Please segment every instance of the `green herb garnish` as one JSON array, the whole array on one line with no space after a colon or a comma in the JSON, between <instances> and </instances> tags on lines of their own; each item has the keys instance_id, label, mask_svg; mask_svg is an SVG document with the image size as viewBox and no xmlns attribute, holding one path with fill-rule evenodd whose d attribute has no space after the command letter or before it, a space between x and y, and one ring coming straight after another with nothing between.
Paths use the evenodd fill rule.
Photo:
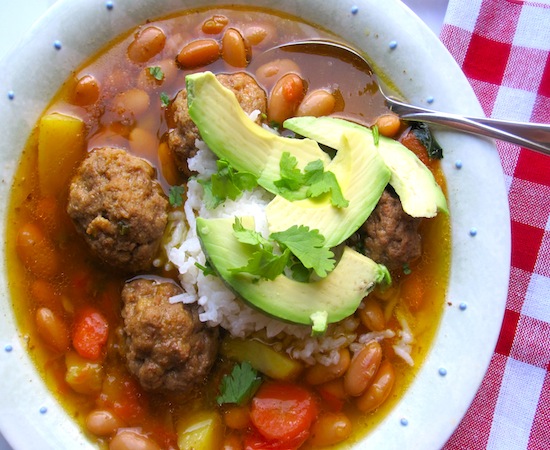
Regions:
<instances>
[{"instance_id":1,"label":"green herb garnish","mask_svg":"<svg viewBox=\"0 0 550 450\"><path fill-rule=\"evenodd\" d=\"M236 364L230 374L223 377L220 384L220 394L216 399L219 405L226 403L233 403L241 405L245 404L254 394L259 387L262 381L257 372L249 363L245 361L240 364Z\"/></svg>"},{"instance_id":2,"label":"green herb garnish","mask_svg":"<svg viewBox=\"0 0 550 450\"><path fill-rule=\"evenodd\" d=\"M169 202L172 207L178 207L182 205L183 203L183 194L185 193L185 189L184 186L178 185L174 186L171 186L169 192Z\"/></svg>"},{"instance_id":3,"label":"green herb garnish","mask_svg":"<svg viewBox=\"0 0 550 450\"><path fill-rule=\"evenodd\" d=\"M377 125L373 125L371 128L373 136L374 144L376 146L380 145L379 144L380 136L379 129Z\"/></svg>"},{"instance_id":4,"label":"green herb garnish","mask_svg":"<svg viewBox=\"0 0 550 450\"><path fill-rule=\"evenodd\" d=\"M169 106L170 102L170 97L164 92L163 91L160 95L161 106L164 107L165 107Z\"/></svg>"},{"instance_id":5,"label":"green herb garnish","mask_svg":"<svg viewBox=\"0 0 550 450\"><path fill-rule=\"evenodd\" d=\"M148 67L149 74L155 79L158 81L162 81L164 78L164 74L161 67L159 66L151 66L153 67Z\"/></svg>"},{"instance_id":6,"label":"green herb garnish","mask_svg":"<svg viewBox=\"0 0 550 450\"><path fill-rule=\"evenodd\" d=\"M201 270L204 276L212 275L216 276L217 275L216 271L212 268L209 262L207 261L204 266L197 262L194 264L197 268Z\"/></svg>"}]
</instances>

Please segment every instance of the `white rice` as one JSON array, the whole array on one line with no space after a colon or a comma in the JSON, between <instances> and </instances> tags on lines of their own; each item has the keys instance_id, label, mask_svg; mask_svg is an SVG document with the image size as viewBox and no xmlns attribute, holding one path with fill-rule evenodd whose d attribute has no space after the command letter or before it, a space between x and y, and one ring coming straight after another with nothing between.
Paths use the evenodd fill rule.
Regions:
<instances>
[{"instance_id":1,"label":"white rice","mask_svg":"<svg viewBox=\"0 0 550 450\"><path fill-rule=\"evenodd\" d=\"M391 330L365 334L358 336L359 321L352 316L336 324L329 325L327 332L321 337L311 337L311 327L291 324L270 317L250 307L237 297L217 276L205 276L195 263L205 266L206 262L195 228L196 217L215 218L242 216L254 216L256 224L256 229L266 237L268 233L265 212L265 208L274 196L260 188L245 193L236 201L229 200L212 210L205 208L203 200L204 190L198 179L207 179L217 171L215 155L200 141L196 141L197 155L188 160L189 168L198 173L197 178L188 180L186 196L183 211L170 213L168 231L163 244L166 261L156 260L157 265L165 264L167 269L174 267L178 269L180 281L185 293L172 298L171 302L195 303L199 304L199 319L211 326L221 326L234 336L243 338L258 333L270 339L274 338L281 343L279 347L293 357L309 364L317 362L327 365L338 361L340 348L349 347L352 351L372 339L380 340L395 338L397 334ZM396 353L408 363L412 363L411 352L412 335L405 319L399 320L402 330L398 332L400 341L396 344Z\"/></svg>"}]
</instances>

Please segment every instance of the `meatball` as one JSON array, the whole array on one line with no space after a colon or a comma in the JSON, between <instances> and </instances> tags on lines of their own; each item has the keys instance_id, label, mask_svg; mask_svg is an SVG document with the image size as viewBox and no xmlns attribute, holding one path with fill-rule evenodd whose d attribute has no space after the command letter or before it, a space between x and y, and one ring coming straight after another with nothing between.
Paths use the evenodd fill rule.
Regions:
<instances>
[{"instance_id":1,"label":"meatball","mask_svg":"<svg viewBox=\"0 0 550 450\"><path fill-rule=\"evenodd\" d=\"M189 115L187 101L187 91L184 89L178 93L172 105L173 119L175 126L169 133L168 140L169 147L175 158L179 170L187 176L192 175L187 164L187 159L193 157L196 153L195 141L200 138L199 131ZM240 72L232 74L221 74L215 75L221 84L228 88L235 93L237 99L244 111L249 114L256 110L261 113L256 122L260 123L260 116L266 114L267 108L267 102L266 95L262 88L257 84L253 77L245 73Z\"/></svg>"},{"instance_id":2,"label":"meatball","mask_svg":"<svg viewBox=\"0 0 550 450\"><path fill-rule=\"evenodd\" d=\"M419 257L421 253L421 237L418 231L420 219L412 217L405 213L399 199L392 190L386 189L380 199L376 207L360 230L366 255L374 260L387 266L390 270L400 268Z\"/></svg>"},{"instance_id":3,"label":"meatball","mask_svg":"<svg viewBox=\"0 0 550 450\"><path fill-rule=\"evenodd\" d=\"M169 298L182 292L181 288L171 281L138 278L127 283L122 292L123 307L122 311L124 343L122 347L124 351L129 371L137 377L143 388L149 391L189 393L196 387L205 381L216 358L218 347L218 329L208 327L199 320L197 307L180 303L170 303Z\"/></svg>"},{"instance_id":4,"label":"meatball","mask_svg":"<svg viewBox=\"0 0 550 450\"><path fill-rule=\"evenodd\" d=\"M92 252L105 262L113 267L132 272L149 269L158 250L167 222L168 201L154 177L155 173L154 168L145 160L131 155L121 149L105 147L92 151L80 166L70 186L67 211L78 231L85 239Z\"/></svg>"}]
</instances>

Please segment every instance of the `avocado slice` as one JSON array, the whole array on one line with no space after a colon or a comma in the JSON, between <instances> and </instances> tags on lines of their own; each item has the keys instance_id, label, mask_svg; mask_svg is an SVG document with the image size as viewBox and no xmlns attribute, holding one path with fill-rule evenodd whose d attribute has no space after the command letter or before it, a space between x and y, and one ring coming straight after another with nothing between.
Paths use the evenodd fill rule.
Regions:
<instances>
[{"instance_id":1,"label":"avocado slice","mask_svg":"<svg viewBox=\"0 0 550 450\"><path fill-rule=\"evenodd\" d=\"M422 163L414 153L395 140L380 136L377 148L386 165L391 170L391 177L389 183L395 190L399 197L405 212L413 217L423 217L430 218L435 216L438 210L448 214L448 208L446 198L429 169ZM317 141L336 150L341 150L342 136L350 129L358 130L364 134L366 140L373 141L372 131L360 125L340 119L325 117L297 117L289 119L284 122L284 127L298 134Z\"/></svg>"},{"instance_id":2,"label":"avocado slice","mask_svg":"<svg viewBox=\"0 0 550 450\"><path fill-rule=\"evenodd\" d=\"M280 178L279 162L283 153L288 152L297 159L299 168L303 169L307 163L320 159L325 166L330 162L330 158L315 141L308 139L292 139L275 134L258 125L243 111L234 94L220 83L213 73L207 71L186 76L189 115L199 129L201 137L211 150L221 159L227 160L236 170L250 172L258 178L258 184L272 193L278 193L274 182Z\"/></svg>"},{"instance_id":3,"label":"avocado slice","mask_svg":"<svg viewBox=\"0 0 550 450\"><path fill-rule=\"evenodd\" d=\"M281 275L272 280L258 280L250 274L231 272L232 268L244 266L251 256L250 247L238 241L233 234L233 218L207 219L198 217L196 224L196 230L206 257L224 282L245 301L260 310L272 316L289 322L312 326L313 333L323 333L329 323L337 322L354 313L361 301L377 283L387 279L388 273L385 267L348 247L344 248L341 258L334 270L326 277L317 281L302 283ZM254 217L241 217L243 226L254 230Z\"/></svg>"},{"instance_id":4,"label":"avocado slice","mask_svg":"<svg viewBox=\"0 0 550 450\"><path fill-rule=\"evenodd\" d=\"M334 147L339 150L333 160L326 166L326 170L334 173L344 197L350 203L344 208L338 208L332 205L328 196L319 198L290 201L280 196L276 196L265 209L270 232L283 231L294 225L304 225L312 229L318 229L325 238L325 247L332 247L337 246L354 233L368 218L378 202L390 178L391 174L375 146L372 137L350 127L340 134L339 143ZM328 119L329 122L336 119Z\"/></svg>"}]
</instances>

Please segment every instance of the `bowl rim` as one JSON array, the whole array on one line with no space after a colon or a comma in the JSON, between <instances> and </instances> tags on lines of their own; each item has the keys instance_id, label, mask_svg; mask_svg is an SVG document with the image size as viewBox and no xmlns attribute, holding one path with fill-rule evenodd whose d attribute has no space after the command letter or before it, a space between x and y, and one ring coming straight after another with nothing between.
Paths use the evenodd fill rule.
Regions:
<instances>
[{"instance_id":1,"label":"bowl rim","mask_svg":"<svg viewBox=\"0 0 550 450\"><path fill-rule=\"evenodd\" d=\"M442 165L447 181L451 219L453 253L446 307L432 347L412 384L402 398L363 443L384 448L433 449L442 447L461 420L474 397L491 360L504 314L510 269L510 218L504 178L494 143L489 140L438 129L434 133L446 152ZM2 174L0 214L6 227L6 203L20 150L46 105L72 70L112 39L149 18L159 18L176 11L209 5L222 7L230 2L219 0L166 0L160 5L154 0L117 0L111 9L103 2L90 2L86 0L59 0L35 25L16 48L4 58L3 66L11 69L0 74L0 85L15 93L15 99L1 99L0 120L9 124L0 146L0 165ZM414 103L470 115L483 115L482 109L464 74L440 41L412 11L398 0L363 0L338 2L313 0L280 0L275 8L271 0L235 0L231 5L252 5L293 14L335 32L350 43L366 52L375 70L388 76L406 98ZM2 239L0 270L0 346L0 375L5 398L0 407L0 430L14 449L27 448L39 443L41 448L94 448L45 387L25 350L25 340L14 327L5 269L5 243ZM92 23L95 32L92 38L81 32ZM421 60L427 69L421 71L416 62ZM56 40L62 44L61 50L54 48Z\"/></svg>"}]
</instances>

